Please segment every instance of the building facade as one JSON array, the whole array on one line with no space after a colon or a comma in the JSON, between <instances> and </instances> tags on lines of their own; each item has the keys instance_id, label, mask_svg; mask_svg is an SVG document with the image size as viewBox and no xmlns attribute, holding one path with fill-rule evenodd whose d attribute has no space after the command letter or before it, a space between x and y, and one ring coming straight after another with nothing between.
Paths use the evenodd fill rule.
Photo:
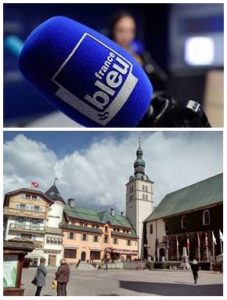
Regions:
<instances>
[{"instance_id":1,"label":"building facade","mask_svg":"<svg viewBox=\"0 0 227 300\"><path fill-rule=\"evenodd\" d=\"M51 186L45 194L52 200L52 204L49 206L48 215L45 232L44 247L44 256L46 259L48 265L56 266L60 265L60 261L63 255L63 234L61 228L59 228L60 223L62 222L63 212L65 202L62 197L55 184Z\"/></svg>"},{"instance_id":2,"label":"building facade","mask_svg":"<svg viewBox=\"0 0 227 300\"><path fill-rule=\"evenodd\" d=\"M39 264L40 258L45 257L48 263L53 265L57 265L62 256L63 249L62 242L62 231L57 224L61 223L64 201L65 200L55 200L44 193L35 189L22 188L22 189L16 190L6 194L4 201L4 240L11 240L15 238L20 238L33 241L35 248L26 258L29 260L31 265L35 265ZM52 260L50 256L50 255L52 255Z\"/></svg>"},{"instance_id":3,"label":"building facade","mask_svg":"<svg viewBox=\"0 0 227 300\"><path fill-rule=\"evenodd\" d=\"M60 225L63 231L64 237L63 236L64 258L70 263L77 263L80 261L98 262L105 261L114 261L119 259L124 260L133 260L138 258L138 238L134 230L131 225L123 214L119 215L115 214L114 209L99 212L94 210L77 207L75 203L74 199L69 199L68 203L65 207L63 221Z\"/></svg>"},{"instance_id":4,"label":"building facade","mask_svg":"<svg viewBox=\"0 0 227 300\"><path fill-rule=\"evenodd\" d=\"M158 260L164 259L167 260L181 260L184 246L186 248L189 259L195 258L200 261L208 261L213 260L218 255L222 253L222 240L219 234L223 232L223 173L212 177L182 189L166 195L150 216L145 220L147 236L147 245L148 255Z\"/></svg>"},{"instance_id":5,"label":"building facade","mask_svg":"<svg viewBox=\"0 0 227 300\"><path fill-rule=\"evenodd\" d=\"M144 242L145 244L144 235L144 221L152 212L154 207L153 192L153 183L145 173L145 162L143 159L143 151L140 145L136 152L137 158L134 164L134 175L129 177L129 181L126 185L126 216L138 235L139 241L138 239L139 245L139 257L143 259L144 253Z\"/></svg>"}]
</instances>

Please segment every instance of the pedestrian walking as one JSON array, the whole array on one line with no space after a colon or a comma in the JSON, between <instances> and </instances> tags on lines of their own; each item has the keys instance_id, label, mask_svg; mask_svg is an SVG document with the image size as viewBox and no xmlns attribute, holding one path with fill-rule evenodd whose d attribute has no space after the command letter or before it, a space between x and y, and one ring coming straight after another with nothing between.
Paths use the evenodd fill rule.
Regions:
<instances>
[{"instance_id":1,"label":"pedestrian walking","mask_svg":"<svg viewBox=\"0 0 227 300\"><path fill-rule=\"evenodd\" d=\"M58 270L55 274L56 277L55 278L57 281L57 296L67 296L67 294L66 287L69 280L70 273L70 269L68 264L67 263L65 259L62 259L60 263L61 263L60 268L59 266Z\"/></svg>"},{"instance_id":2,"label":"pedestrian walking","mask_svg":"<svg viewBox=\"0 0 227 300\"><path fill-rule=\"evenodd\" d=\"M191 264L191 268L193 275L195 285L196 283L197 285L198 278L198 274L199 268L198 263L196 259L193 259L192 263Z\"/></svg>"},{"instance_id":3,"label":"pedestrian walking","mask_svg":"<svg viewBox=\"0 0 227 300\"><path fill-rule=\"evenodd\" d=\"M34 280L33 278L33 282L37 287L36 291L35 296L40 296L42 288L46 285L46 278L47 270L45 266L46 260L45 258L41 258L40 261L40 263L37 269L37 270Z\"/></svg>"}]
</instances>

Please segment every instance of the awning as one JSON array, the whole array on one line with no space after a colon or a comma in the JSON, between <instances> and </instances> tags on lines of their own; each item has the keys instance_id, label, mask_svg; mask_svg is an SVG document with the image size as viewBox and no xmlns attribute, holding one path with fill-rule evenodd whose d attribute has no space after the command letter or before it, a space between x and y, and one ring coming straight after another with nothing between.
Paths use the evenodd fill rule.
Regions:
<instances>
[{"instance_id":1,"label":"awning","mask_svg":"<svg viewBox=\"0 0 227 300\"><path fill-rule=\"evenodd\" d=\"M112 252L113 253L126 254L137 255L138 253L138 251L128 250L113 249Z\"/></svg>"},{"instance_id":2,"label":"awning","mask_svg":"<svg viewBox=\"0 0 227 300\"><path fill-rule=\"evenodd\" d=\"M53 250L49 249L51 250L44 250L44 253L49 254L60 254L61 252L61 250Z\"/></svg>"},{"instance_id":3,"label":"awning","mask_svg":"<svg viewBox=\"0 0 227 300\"><path fill-rule=\"evenodd\" d=\"M90 251L94 251L101 252L103 250L95 248L91 248Z\"/></svg>"},{"instance_id":4,"label":"awning","mask_svg":"<svg viewBox=\"0 0 227 300\"><path fill-rule=\"evenodd\" d=\"M64 245L64 249L78 249L79 247L80 246L74 245Z\"/></svg>"}]
</instances>

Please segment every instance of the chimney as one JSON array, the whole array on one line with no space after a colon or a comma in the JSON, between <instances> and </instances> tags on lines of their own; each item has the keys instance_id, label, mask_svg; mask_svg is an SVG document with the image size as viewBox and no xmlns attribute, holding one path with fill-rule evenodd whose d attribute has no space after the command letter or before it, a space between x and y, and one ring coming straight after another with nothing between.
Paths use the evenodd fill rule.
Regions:
<instances>
[{"instance_id":1,"label":"chimney","mask_svg":"<svg viewBox=\"0 0 227 300\"><path fill-rule=\"evenodd\" d=\"M124 212L122 210L121 215L123 218L124 216Z\"/></svg>"},{"instance_id":2,"label":"chimney","mask_svg":"<svg viewBox=\"0 0 227 300\"><path fill-rule=\"evenodd\" d=\"M113 217L114 215L114 210L115 209L111 208L110 213Z\"/></svg>"},{"instance_id":3,"label":"chimney","mask_svg":"<svg viewBox=\"0 0 227 300\"><path fill-rule=\"evenodd\" d=\"M73 198L69 198L68 201L68 205L72 208L76 207L75 206L75 199Z\"/></svg>"}]
</instances>

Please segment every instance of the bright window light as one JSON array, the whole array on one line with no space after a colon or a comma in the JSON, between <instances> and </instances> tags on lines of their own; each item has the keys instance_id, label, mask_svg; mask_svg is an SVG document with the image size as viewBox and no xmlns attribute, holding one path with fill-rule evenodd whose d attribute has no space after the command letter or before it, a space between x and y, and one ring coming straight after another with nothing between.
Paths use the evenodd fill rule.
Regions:
<instances>
[{"instance_id":1,"label":"bright window light","mask_svg":"<svg viewBox=\"0 0 227 300\"><path fill-rule=\"evenodd\" d=\"M185 44L185 62L189 65L211 65L214 61L214 43L212 38L208 37L191 37L186 39Z\"/></svg>"}]
</instances>

